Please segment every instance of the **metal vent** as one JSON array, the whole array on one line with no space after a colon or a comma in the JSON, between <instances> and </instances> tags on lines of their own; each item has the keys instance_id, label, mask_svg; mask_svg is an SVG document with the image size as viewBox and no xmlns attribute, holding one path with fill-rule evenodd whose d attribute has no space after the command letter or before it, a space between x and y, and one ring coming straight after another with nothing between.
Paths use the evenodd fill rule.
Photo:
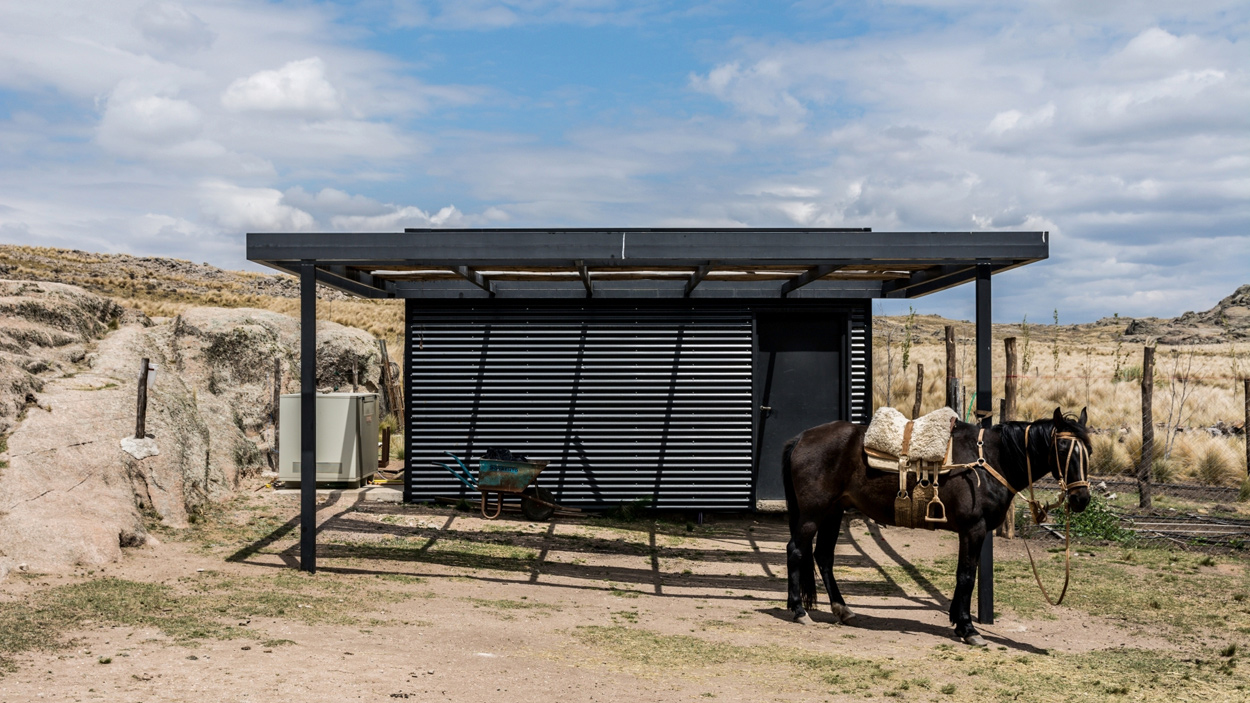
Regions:
<instances>
[{"instance_id":1,"label":"metal vent","mask_svg":"<svg viewBox=\"0 0 1250 703\"><path fill-rule=\"evenodd\" d=\"M859 424L868 424L872 413L871 342L871 322L869 309L865 306L854 310L850 313L849 335L850 356L849 381L850 421Z\"/></svg>"},{"instance_id":2,"label":"metal vent","mask_svg":"<svg viewBox=\"0 0 1250 703\"><path fill-rule=\"evenodd\" d=\"M558 310L519 310L491 313L461 310L441 312L409 305L409 396L408 469L410 501L466 494L466 489L432 460L447 461L444 450L476 461L490 447L500 447L552 462L538 480L564 505L602 506L649 496L657 508L750 508L752 464L752 322L748 313Z\"/></svg>"}]
</instances>

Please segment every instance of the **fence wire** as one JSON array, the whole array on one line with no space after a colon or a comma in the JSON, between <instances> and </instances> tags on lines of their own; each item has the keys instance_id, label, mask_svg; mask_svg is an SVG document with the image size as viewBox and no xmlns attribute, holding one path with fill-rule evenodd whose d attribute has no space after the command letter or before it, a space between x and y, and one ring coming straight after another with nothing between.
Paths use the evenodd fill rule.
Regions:
<instances>
[{"instance_id":1,"label":"fence wire","mask_svg":"<svg viewBox=\"0 0 1250 703\"><path fill-rule=\"evenodd\" d=\"M1143 347L1109 334L1075 327L1058 331L1048 326L1011 326L1009 335L997 324L993 349L993 421L1001 422L1007 370L1003 338L1014 335L1017 363L1014 376L1018 389L1013 420L1048 419L1057 407L1074 414L1087 407L1092 438L1091 472L1096 492L1110 516L1105 521L1122 531L1111 530L1120 540L1198 551L1250 552L1250 479L1247 472L1247 423L1250 418L1245 379L1250 376L1250 344L1232 343L1155 347L1151 403L1153 450L1149 467L1142 467L1143 421ZM941 329L901 319L874 319L873 368L874 408L891 405L910 417L947 404L946 349ZM971 324L956 325L954 375L959 391L955 408L970 422L975 408L975 359ZM1022 513L1017 521L1018 535L1053 540L1063 524L1034 527ZM1152 496L1150 510L1139 508L1138 468L1148 473ZM1053 480L1038 481L1037 490L1056 490ZM918 370L924 368L917 404Z\"/></svg>"}]
</instances>

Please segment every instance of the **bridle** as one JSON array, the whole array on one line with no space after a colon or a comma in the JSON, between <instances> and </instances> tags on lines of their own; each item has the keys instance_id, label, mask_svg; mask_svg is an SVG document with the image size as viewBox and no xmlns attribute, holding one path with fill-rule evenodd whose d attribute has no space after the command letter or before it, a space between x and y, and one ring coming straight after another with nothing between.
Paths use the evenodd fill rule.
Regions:
<instances>
[{"instance_id":1,"label":"bridle","mask_svg":"<svg viewBox=\"0 0 1250 703\"><path fill-rule=\"evenodd\" d=\"M1049 511L1064 504L1075 490L1088 487L1089 451L1076 433L1058 431L1052 427L1050 433L1051 443L1061 495L1053 503L1044 505L1035 499L1030 455L1028 449L1028 440L1033 423L1029 423L1025 428L1024 449L1028 482L1029 496L1027 500L1034 522L1039 525L1045 521ZM1033 573L1039 588L1050 605L1055 606L1063 602L1070 581L1070 534L1071 510L1065 512L1065 575L1064 584L1057 600L1052 600L1042 583L1028 544L1028 540L1024 540ZM1066 439L1070 442L1061 470L1059 458L1059 442ZM1077 480L1070 482L1066 481L1074 454L1077 458Z\"/></svg>"},{"instance_id":2,"label":"bridle","mask_svg":"<svg viewBox=\"0 0 1250 703\"><path fill-rule=\"evenodd\" d=\"M1031 466L1031 456L1028 450L1029 437L1033 423L1025 426L1024 447L1029 493L1028 502L1035 524L1043 523L1050 511L1064 504L1073 491L1083 487L1088 488L1087 472L1090 461L1088 450L1076 433L1056 431L1053 427L1050 434L1058 481L1062 492L1059 498L1052 503L1044 505L1035 499L1033 488L1033 478ZM1076 481L1068 482L1067 479L1074 453L1078 460ZM1069 441L1068 450L1060 470L1059 441L1065 439Z\"/></svg>"}]
</instances>

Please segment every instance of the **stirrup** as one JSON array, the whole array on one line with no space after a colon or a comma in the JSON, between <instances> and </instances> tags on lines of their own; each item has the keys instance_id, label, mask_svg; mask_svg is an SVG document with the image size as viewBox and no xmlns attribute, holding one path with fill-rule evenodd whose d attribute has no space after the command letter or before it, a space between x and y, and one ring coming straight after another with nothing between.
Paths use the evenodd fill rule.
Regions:
<instances>
[{"instance_id":1,"label":"stirrup","mask_svg":"<svg viewBox=\"0 0 1250 703\"><path fill-rule=\"evenodd\" d=\"M926 506L925 517L925 521L931 523L945 523L947 520L944 504L940 501L939 497L935 494L933 499ZM933 507L935 504L938 508L935 516Z\"/></svg>"}]
</instances>

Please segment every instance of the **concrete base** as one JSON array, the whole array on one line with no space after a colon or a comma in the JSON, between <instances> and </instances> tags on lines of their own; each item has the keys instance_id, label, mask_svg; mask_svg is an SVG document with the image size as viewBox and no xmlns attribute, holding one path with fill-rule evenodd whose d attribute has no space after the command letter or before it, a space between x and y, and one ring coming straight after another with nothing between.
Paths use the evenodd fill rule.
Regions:
<instances>
[{"instance_id":1,"label":"concrete base","mask_svg":"<svg viewBox=\"0 0 1250 703\"><path fill-rule=\"evenodd\" d=\"M345 488L341 489L327 488L318 488L315 493L320 497L336 494L348 497L361 496L364 501L373 502L402 503L403 489L397 486L377 486L371 485L358 488ZM299 488L283 488L274 490L277 495L298 496L301 492Z\"/></svg>"},{"instance_id":2,"label":"concrete base","mask_svg":"<svg viewBox=\"0 0 1250 703\"><path fill-rule=\"evenodd\" d=\"M763 513L785 513L787 509L785 500L757 500L756 505L756 511Z\"/></svg>"}]
</instances>

